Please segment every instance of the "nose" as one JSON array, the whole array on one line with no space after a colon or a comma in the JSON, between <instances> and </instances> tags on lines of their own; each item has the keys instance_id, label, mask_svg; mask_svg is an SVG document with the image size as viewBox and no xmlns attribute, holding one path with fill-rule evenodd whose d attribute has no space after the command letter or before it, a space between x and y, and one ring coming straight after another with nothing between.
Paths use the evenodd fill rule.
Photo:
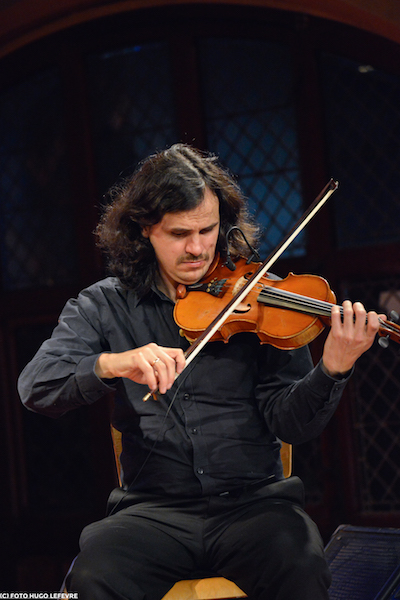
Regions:
<instances>
[{"instance_id":1,"label":"nose","mask_svg":"<svg viewBox=\"0 0 400 600\"><path fill-rule=\"evenodd\" d=\"M192 234L187 240L186 247L186 251L188 254L192 254L194 256L198 256L202 254L203 250L203 245L202 247L200 236L197 234Z\"/></svg>"}]
</instances>

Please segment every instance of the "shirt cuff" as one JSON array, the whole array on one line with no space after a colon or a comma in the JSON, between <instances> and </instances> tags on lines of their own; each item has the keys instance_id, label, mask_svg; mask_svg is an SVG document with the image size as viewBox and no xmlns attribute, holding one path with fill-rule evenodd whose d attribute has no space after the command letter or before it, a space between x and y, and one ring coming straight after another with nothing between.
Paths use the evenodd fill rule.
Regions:
<instances>
[{"instance_id":1,"label":"shirt cuff","mask_svg":"<svg viewBox=\"0 0 400 600\"><path fill-rule=\"evenodd\" d=\"M333 391L342 391L353 372L354 368L350 371L339 378L336 378L329 375L324 368L321 359L310 375L309 384L316 393L321 396L325 396Z\"/></svg>"},{"instance_id":2,"label":"shirt cuff","mask_svg":"<svg viewBox=\"0 0 400 600\"><path fill-rule=\"evenodd\" d=\"M77 384L82 395L87 401L88 403L92 403L98 400L107 393L115 390L115 385L113 385L118 379L114 379L106 380L99 378L95 372L95 368L99 354L95 355L85 357L78 363L76 371L76 378Z\"/></svg>"},{"instance_id":3,"label":"shirt cuff","mask_svg":"<svg viewBox=\"0 0 400 600\"><path fill-rule=\"evenodd\" d=\"M351 375L353 373L354 367L345 373L336 375L337 376L331 376L328 372L321 358L320 363L319 363L322 369L322 370L327 376L336 381L347 380Z\"/></svg>"}]
</instances>

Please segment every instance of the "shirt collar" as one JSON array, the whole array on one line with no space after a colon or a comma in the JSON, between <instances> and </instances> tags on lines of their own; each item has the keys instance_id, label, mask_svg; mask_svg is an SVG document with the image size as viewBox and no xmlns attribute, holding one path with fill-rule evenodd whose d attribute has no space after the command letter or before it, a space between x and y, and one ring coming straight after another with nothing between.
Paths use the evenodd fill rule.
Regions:
<instances>
[{"instance_id":1,"label":"shirt collar","mask_svg":"<svg viewBox=\"0 0 400 600\"><path fill-rule=\"evenodd\" d=\"M137 306L140 304L144 303L155 295L162 301L167 301L174 304L172 300L165 294L160 290L158 288L155 284L152 284L151 289L146 293L142 297L135 293L134 305Z\"/></svg>"}]
</instances>

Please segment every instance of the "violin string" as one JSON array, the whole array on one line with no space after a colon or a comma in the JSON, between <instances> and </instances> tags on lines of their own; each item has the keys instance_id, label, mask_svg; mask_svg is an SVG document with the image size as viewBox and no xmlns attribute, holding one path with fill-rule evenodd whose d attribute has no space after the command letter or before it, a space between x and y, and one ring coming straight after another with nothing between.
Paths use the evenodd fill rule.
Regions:
<instances>
[{"instance_id":1,"label":"violin string","mask_svg":"<svg viewBox=\"0 0 400 600\"><path fill-rule=\"evenodd\" d=\"M292 309L298 308L302 309L305 307L309 308L311 312L316 312L319 308L320 312L320 316L330 316L331 308L333 304L328 302L305 296L286 290L282 290L278 288L263 286L259 296L261 302L267 303L266 298L274 299L278 303L278 307L281 307L285 300L288 305L287 308ZM289 301L293 303L297 303L297 306L293 307ZM343 308L339 307L342 314L343 314ZM279 305L279 301L281 301L281 305Z\"/></svg>"},{"instance_id":2,"label":"violin string","mask_svg":"<svg viewBox=\"0 0 400 600\"><path fill-rule=\"evenodd\" d=\"M384 321L380 318L379 317L379 322L384 328L389 330L393 332L394 333L398 334L399 332L400 327L396 324L390 321Z\"/></svg>"},{"instance_id":3,"label":"violin string","mask_svg":"<svg viewBox=\"0 0 400 600\"><path fill-rule=\"evenodd\" d=\"M269 297L267 298L275 299L277 303L284 301L286 301L289 309L291 308L289 300L291 300L297 309L301 311L307 308L309 312L321 316L330 316L331 309L334 304L305 296L285 290L281 290L277 288L271 288L263 287L260 293L259 297L264 304L265 302L264 298ZM384 321L379 316L378 320L380 325L386 329L394 333L398 333L399 326L389 321ZM343 316L343 307L339 306L341 316Z\"/></svg>"},{"instance_id":4,"label":"violin string","mask_svg":"<svg viewBox=\"0 0 400 600\"><path fill-rule=\"evenodd\" d=\"M285 290L281 290L276 288L269 288L263 287L259 295L260 301L266 303L268 299L274 300L279 306L279 301L282 304L286 304L288 308L302 310L309 309L305 312L310 312L322 316L330 316L331 310L333 304L325 301L323 301L305 296ZM344 310L340 307L342 315Z\"/></svg>"}]
</instances>

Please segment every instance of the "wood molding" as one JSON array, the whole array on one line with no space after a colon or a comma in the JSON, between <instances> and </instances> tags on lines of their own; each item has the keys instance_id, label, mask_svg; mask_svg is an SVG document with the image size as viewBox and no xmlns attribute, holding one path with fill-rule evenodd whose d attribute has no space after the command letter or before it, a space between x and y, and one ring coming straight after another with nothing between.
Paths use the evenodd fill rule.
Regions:
<instances>
[{"instance_id":1,"label":"wood molding","mask_svg":"<svg viewBox=\"0 0 400 600\"><path fill-rule=\"evenodd\" d=\"M196 0L120 0L115 2L108 0L60 0L56 3L50 3L46 0L18 0L0 11L0 58L36 40L75 25L103 17L136 10L181 5L210 4L262 7L304 13L309 15L339 22L362 29L400 43L400 6L397 0L371 0L367 3L363 0L290 0L204 0L200 2Z\"/></svg>"}]
</instances>

